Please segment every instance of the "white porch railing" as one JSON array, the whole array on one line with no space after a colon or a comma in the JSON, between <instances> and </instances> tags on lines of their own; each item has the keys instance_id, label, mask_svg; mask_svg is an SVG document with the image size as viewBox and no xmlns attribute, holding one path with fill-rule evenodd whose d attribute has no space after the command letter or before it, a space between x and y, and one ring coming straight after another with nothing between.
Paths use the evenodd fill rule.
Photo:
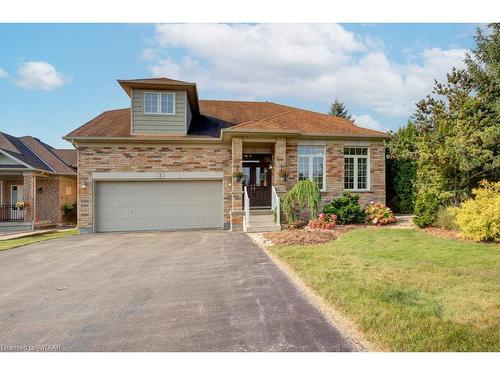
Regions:
<instances>
[{"instance_id":1,"label":"white porch railing","mask_svg":"<svg viewBox=\"0 0 500 375\"><path fill-rule=\"evenodd\" d=\"M278 195L274 186L272 186L272 210L274 214L275 212L276 218L276 224L280 225L280 199Z\"/></svg>"},{"instance_id":2,"label":"white porch railing","mask_svg":"<svg viewBox=\"0 0 500 375\"><path fill-rule=\"evenodd\" d=\"M244 208L246 225L249 225L250 215L250 202L247 190L247 186L244 186Z\"/></svg>"}]
</instances>

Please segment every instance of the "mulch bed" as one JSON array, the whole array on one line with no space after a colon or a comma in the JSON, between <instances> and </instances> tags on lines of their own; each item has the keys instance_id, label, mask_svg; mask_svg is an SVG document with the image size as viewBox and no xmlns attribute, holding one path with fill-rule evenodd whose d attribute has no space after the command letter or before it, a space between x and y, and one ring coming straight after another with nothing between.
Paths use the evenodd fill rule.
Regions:
<instances>
[{"instance_id":1,"label":"mulch bed","mask_svg":"<svg viewBox=\"0 0 500 375\"><path fill-rule=\"evenodd\" d=\"M331 230L314 230L298 229L284 230L277 232L269 232L264 234L264 237L275 245L285 246L296 245L308 245L329 242L334 240L342 234L354 229L357 229L365 227L365 225L339 225Z\"/></svg>"}]
</instances>

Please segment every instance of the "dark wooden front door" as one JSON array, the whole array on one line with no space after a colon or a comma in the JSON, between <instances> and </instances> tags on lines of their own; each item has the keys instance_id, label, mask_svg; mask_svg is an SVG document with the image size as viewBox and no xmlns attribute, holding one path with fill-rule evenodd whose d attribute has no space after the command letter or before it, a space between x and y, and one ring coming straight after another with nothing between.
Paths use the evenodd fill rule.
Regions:
<instances>
[{"instance_id":1,"label":"dark wooden front door","mask_svg":"<svg viewBox=\"0 0 500 375\"><path fill-rule=\"evenodd\" d=\"M250 202L250 207L271 207L271 194L272 178L271 174L270 163L257 161L253 162L247 162L243 161L243 189L246 185Z\"/></svg>"}]
</instances>

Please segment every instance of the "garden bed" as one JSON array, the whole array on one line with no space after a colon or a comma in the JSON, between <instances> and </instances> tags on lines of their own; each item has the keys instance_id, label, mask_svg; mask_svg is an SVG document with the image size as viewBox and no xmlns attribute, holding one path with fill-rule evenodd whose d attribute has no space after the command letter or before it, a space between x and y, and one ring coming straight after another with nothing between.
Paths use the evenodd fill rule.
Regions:
<instances>
[{"instance_id":1,"label":"garden bed","mask_svg":"<svg viewBox=\"0 0 500 375\"><path fill-rule=\"evenodd\" d=\"M272 243L272 245L288 246L293 245L309 245L329 242L334 240L344 233L352 230L366 227L366 225L339 225L334 228L329 230L319 230L297 229L283 230L279 232L270 232L263 234L264 238Z\"/></svg>"}]
</instances>

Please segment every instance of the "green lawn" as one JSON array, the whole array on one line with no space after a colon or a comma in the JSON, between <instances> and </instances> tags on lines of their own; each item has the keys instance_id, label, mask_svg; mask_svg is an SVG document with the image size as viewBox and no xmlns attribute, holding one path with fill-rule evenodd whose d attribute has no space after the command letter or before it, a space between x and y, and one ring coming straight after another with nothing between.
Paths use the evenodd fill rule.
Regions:
<instances>
[{"instance_id":1,"label":"green lawn","mask_svg":"<svg viewBox=\"0 0 500 375\"><path fill-rule=\"evenodd\" d=\"M66 231L45 234L27 237L17 239L9 240L0 240L0 251L14 248L34 243L44 241L50 240L63 237L75 235L79 233L77 229Z\"/></svg>"},{"instance_id":2,"label":"green lawn","mask_svg":"<svg viewBox=\"0 0 500 375\"><path fill-rule=\"evenodd\" d=\"M270 251L293 268L304 281L330 304L354 321L370 341L377 343L383 348L394 351L500 351L500 246L493 244L477 244L434 237L422 231L411 229L361 229L347 233L335 241L320 245L271 247Z\"/></svg>"}]
</instances>

